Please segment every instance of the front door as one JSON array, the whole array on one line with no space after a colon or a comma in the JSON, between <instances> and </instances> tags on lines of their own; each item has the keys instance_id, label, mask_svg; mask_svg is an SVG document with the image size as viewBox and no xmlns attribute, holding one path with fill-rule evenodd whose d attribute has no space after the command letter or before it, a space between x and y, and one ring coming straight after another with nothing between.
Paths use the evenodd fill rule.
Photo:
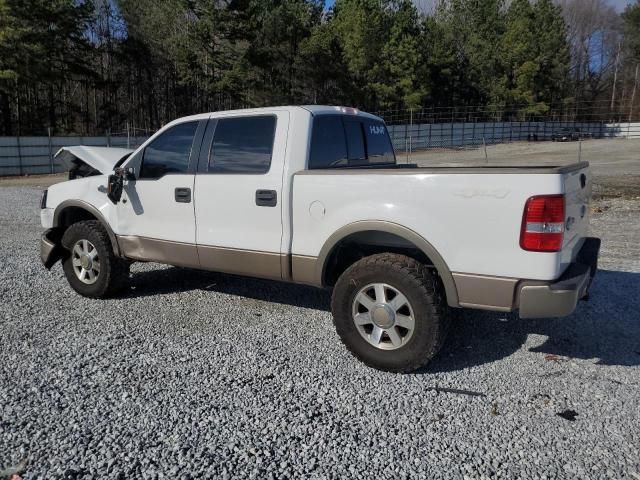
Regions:
<instances>
[{"instance_id":1,"label":"front door","mask_svg":"<svg viewBox=\"0 0 640 480\"><path fill-rule=\"evenodd\" d=\"M126 256L133 259L150 260L176 265L199 267L195 241L195 219L193 195L197 150L206 122L188 121L170 127L156 137L140 152L141 158L127 162L127 167L136 162L139 167L135 180L125 182L122 199L118 206L118 243Z\"/></svg>"},{"instance_id":2,"label":"front door","mask_svg":"<svg viewBox=\"0 0 640 480\"><path fill-rule=\"evenodd\" d=\"M283 236L282 217L284 205L282 197L282 182L289 117L287 111L274 111L257 114L232 114L210 120L204 138L195 183L195 194L196 236L201 267L213 270L276 279L282 278L281 257Z\"/></svg>"}]
</instances>

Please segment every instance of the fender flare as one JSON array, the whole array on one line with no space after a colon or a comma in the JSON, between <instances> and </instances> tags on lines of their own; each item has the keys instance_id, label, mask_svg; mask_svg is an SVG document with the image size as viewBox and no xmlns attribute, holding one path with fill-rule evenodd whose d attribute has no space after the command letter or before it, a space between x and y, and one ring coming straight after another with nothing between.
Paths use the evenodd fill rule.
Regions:
<instances>
[{"instance_id":1,"label":"fender flare","mask_svg":"<svg viewBox=\"0 0 640 480\"><path fill-rule=\"evenodd\" d=\"M413 244L431 260L443 283L447 298L448 305L452 307L458 307L459 303L456 285L452 273L444 260L433 245L416 232L404 226L388 221L358 221L342 227L332 234L324 244L317 258L315 273L316 284L322 286L328 260L335 246L346 237L355 233L366 231L379 231L393 234Z\"/></svg>"},{"instance_id":2,"label":"fender flare","mask_svg":"<svg viewBox=\"0 0 640 480\"><path fill-rule=\"evenodd\" d=\"M119 245L115 234L101 212L95 207L87 202L80 200L67 200L60 203L55 209L53 217L53 227L55 228L59 227L60 216L64 210L70 207L83 209L96 218L101 224L107 233L111 242L114 254L119 257L121 256Z\"/></svg>"}]
</instances>

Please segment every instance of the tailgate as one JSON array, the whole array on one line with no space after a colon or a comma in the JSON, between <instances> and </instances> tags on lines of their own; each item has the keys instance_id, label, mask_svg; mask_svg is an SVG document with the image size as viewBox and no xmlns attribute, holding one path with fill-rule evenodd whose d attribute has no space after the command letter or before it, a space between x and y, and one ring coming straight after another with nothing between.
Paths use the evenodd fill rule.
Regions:
<instances>
[{"instance_id":1,"label":"tailgate","mask_svg":"<svg viewBox=\"0 0 640 480\"><path fill-rule=\"evenodd\" d=\"M590 210L589 206L591 197L592 183L590 170L588 164L583 167L563 174L566 208L565 216L565 229L564 240L561 259L561 269L564 270L576 257L588 233Z\"/></svg>"}]
</instances>

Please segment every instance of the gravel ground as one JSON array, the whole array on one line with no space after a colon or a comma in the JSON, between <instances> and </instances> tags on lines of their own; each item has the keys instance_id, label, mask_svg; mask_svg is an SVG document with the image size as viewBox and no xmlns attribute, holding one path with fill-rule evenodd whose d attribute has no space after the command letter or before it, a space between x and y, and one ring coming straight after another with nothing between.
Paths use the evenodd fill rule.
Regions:
<instances>
[{"instance_id":1,"label":"gravel ground","mask_svg":"<svg viewBox=\"0 0 640 480\"><path fill-rule=\"evenodd\" d=\"M332 325L327 293L309 288L150 264L133 266L132 289L121 298L106 301L88 300L70 291L59 265L47 273L38 259L38 188L4 186L0 191L0 471L18 467L23 478L377 478L640 478L640 295L640 198L605 198L594 206L594 231L604 239L603 255L592 298L567 319L522 321L511 315L464 311L441 354L426 371L404 376L373 371L354 360L341 345Z\"/></svg>"}]
</instances>

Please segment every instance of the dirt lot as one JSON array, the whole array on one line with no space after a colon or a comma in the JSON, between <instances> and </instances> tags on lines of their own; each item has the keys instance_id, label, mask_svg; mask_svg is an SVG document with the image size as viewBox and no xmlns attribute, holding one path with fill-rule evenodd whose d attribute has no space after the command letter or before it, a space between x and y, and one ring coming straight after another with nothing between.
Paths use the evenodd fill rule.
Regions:
<instances>
[{"instance_id":1,"label":"dirt lot","mask_svg":"<svg viewBox=\"0 0 640 480\"><path fill-rule=\"evenodd\" d=\"M487 146L488 165L513 165L550 164L561 165L568 164L581 160L590 162L594 176L640 176L640 139L595 139L582 142L522 142ZM422 166L449 165L479 165L486 164L484 149L480 148L455 150L445 149L415 152L409 157L409 161ZM399 151L398 156L399 163L406 161L406 155Z\"/></svg>"},{"instance_id":2,"label":"dirt lot","mask_svg":"<svg viewBox=\"0 0 640 480\"><path fill-rule=\"evenodd\" d=\"M67 180L67 173L62 174L44 175L18 176L0 177L0 186L28 186L45 188L49 186Z\"/></svg>"}]
</instances>

